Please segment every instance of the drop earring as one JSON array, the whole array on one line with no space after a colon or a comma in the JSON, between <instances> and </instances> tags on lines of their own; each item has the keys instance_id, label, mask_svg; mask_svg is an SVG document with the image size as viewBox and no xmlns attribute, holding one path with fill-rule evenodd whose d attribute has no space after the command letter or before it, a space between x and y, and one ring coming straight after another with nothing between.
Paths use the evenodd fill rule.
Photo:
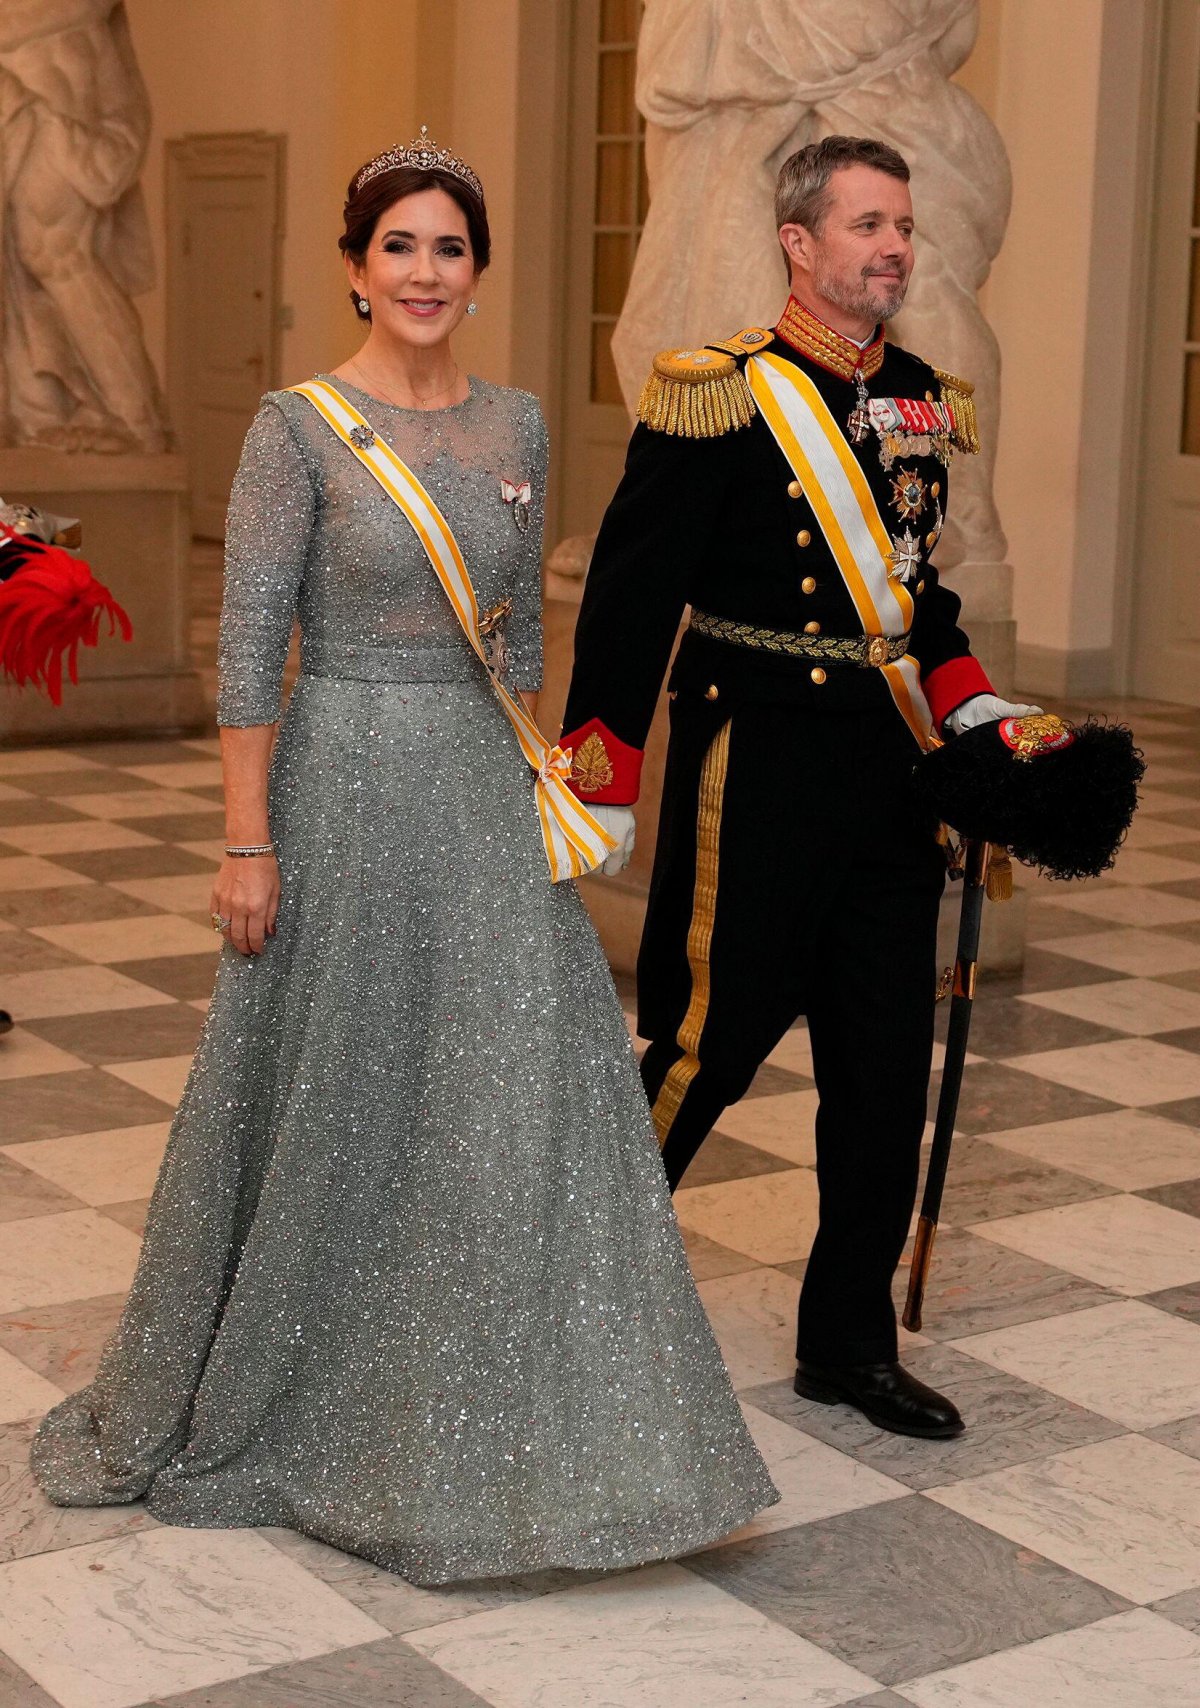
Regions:
<instances>
[{"instance_id":1,"label":"drop earring","mask_svg":"<svg viewBox=\"0 0 1200 1708\"><path fill-rule=\"evenodd\" d=\"M476 301L472 299L468 304L465 313L470 316L476 315L478 311L478 305Z\"/></svg>"},{"instance_id":2,"label":"drop earring","mask_svg":"<svg viewBox=\"0 0 1200 1708\"><path fill-rule=\"evenodd\" d=\"M369 315L370 311L370 307L369 300L364 296L359 295L357 302L357 309L360 316L365 317Z\"/></svg>"}]
</instances>

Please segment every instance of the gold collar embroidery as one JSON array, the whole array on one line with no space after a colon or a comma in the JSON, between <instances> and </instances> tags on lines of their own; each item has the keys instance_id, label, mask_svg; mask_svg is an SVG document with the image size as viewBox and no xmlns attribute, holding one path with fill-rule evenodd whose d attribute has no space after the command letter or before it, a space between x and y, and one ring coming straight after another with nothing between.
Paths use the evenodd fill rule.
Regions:
<instances>
[{"instance_id":1,"label":"gold collar embroidery","mask_svg":"<svg viewBox=\"0 0 1200 1708\"><path fill-rule=\"evenodd\" d=\"M851 340L839 334L806 309L792 295L775 330L777 335L799 352L838 377L852 381L859 370L868 381L878 373L884 357L884 339L881 327L871 342L862 350Z\"/></svg>"}]
</instances>

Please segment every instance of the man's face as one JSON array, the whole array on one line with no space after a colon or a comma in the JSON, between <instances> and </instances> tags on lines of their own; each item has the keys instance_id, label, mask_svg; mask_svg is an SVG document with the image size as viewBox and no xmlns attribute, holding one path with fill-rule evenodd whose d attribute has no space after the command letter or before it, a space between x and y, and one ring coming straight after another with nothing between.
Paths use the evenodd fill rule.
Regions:
<instances>
[{"instance_id":1,"label":"man's face","mask_svg":"<svg viewBox=\"0 0 1200 1708\"><path fill-rule=\"evenodd\" d=\"M875 168L856 164L836 170L829 183L830 201L818 236L799 227L782 228L803 234L802 255L792 253L793 265L806 268L813 291L845 312L870 323L889 320L902 306L914 262L912 202L908 184Z\"/></svg>"}]
</instances>

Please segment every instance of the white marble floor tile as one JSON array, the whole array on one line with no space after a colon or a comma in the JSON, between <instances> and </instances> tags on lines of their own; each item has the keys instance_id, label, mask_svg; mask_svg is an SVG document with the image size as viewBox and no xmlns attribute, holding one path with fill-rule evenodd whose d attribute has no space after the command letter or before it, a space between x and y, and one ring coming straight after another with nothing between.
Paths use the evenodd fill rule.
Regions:
<instances>
[{"instance_id":1,"label":"white marble floor tile","mask_svg":"<svg viewBox=\"0 0 1200 1708\"><path fill-rule=\"evenodd\" d=\"M975 1224L970 1232L1121 1293L1135 1296L1200 1280L1200 1218L1131 1195L1117 1194Z\"/></svg>"},{"instance_id":2,"label":"white marble floor tile","mask_svg":"<svg viewBox=\"0 0 1200 1708\"><path fill-rule=\"evenodd\" d=\"M912 1496L910 1488L749 1404L742 1408L748 1426L782 1496L776 1505L764 1510L734 1534L709 1545L713 1548L782 1530L887 1500Z\"/></svg>"},{"instance_id":3,"label":"white marble floor tile","mask_svg":"<svg viewBox=\"0 0 1200 1708\"><path fill-rule=\"evenodd\" d=\"M111 1064L105 1066L104 1071L162 1101L174 1109L177 1105L191 1067L192 1057L187 1055Z\"/></svg>"},{"instance_id":4,"label":"white marble floor tile","mask_svg":"<svg viewBox=\"0 0 1200 1708\"><path fill-rule=\"evenodd\" d=\"M33 824L5 827L1 836L4 842L28 854L50 856L151 844L155 840L120 823L92 820L76 822Z\"/></svg>"},{"instance_id":5,"label":"white marble floor tile","mask_svg":"<svg viewBox=\"0 0 1200 1708\"><path fill-rule=\"evenodd\" d=\"M1074 936L1044 939L1038 946L1063 956L1131 975L1150 978L1163 974L1194 970L1200 966L1200 943L1172 939L1167 935L1143 929L1128 928Z\"/></svg>"},{"instance_id":6,"label":"white marble floor tile","mask_svg":"<svg viewBox=\"0 0 1200 1708\"><path fill-rule=\"evenodd\" d=\"M954 1340L953 1347L1130 1428L1146 1430L1200 1412L1200 1326L1132 1299Z\"/></svg>"},{"instance_id":7,"label":"white marble floor tile","mask_svg":"<svg viewBox=\"0 0 1200 1708\"><path fill-rule=\"evenodd\" d=\"M221 750L219 738L187 738L180 744L210 757L219 757Z\"/></svg>"},{"instance_id":8,"label":"white marble floor tile","mask_svg":"<svg viewBox=\"0 0 1200 1708\"><path fill-rule=\"evenodd\" d=\"M110 880L109 887L171 913L208 913L214 873L201 872L189 874L125 880Z\"/></svg>"},{"instance_id":9,"label":"white marble floor tile","mask_svg":"<svg viewBox=\"0 0 1200 1708\"><path fill-rule=\"evenodd\" d=\"M775 1095L746 1098L724 1110L717 1125L721 1133L783 1158L799 1166L814 1166L816 1159L814 1123L819 1099L815 1090L803 1090Z\"/></svg>"},{"instance_id":10,"label":"white marble floor tile","mask_svg":"<svg viewBox=\"0 0 1200 1708\"><path fill-rule=\"evenodd\" d=\"M0 1223L0 1311L54 1304L127 1290L132 1280L140 1243L133 1234L90 1209Z\"/></svg>"},{"instance_id":11,"label":"white marble floor tile","mask_svg":"<svg viewBox=\"0 0 1200 1708\"><path fill-rule=\"evenodd\" d=\"M1126 848L1119 853L1114 871L1105 874L1107 881L1115 884L1146 885L1192 880L1197 876L1195 863L1169 855L1159 854L1152 849Z\"/></svg>"},{"instance_id":12,"label":"white marble floor tile","mask_svg":"<svg viewBox=\"0 0 1200 1708\"><path fill-rule=\"evenodd\" d=\"M221 945L211 928L168 914L38 927L33 934L81 958L102 964L138 959L157 958L209 951L215 954Z\"/></svg>"},{"instance_id":13,"label":"white marble floor tile","mask_svg":"<svg viewBox=\"0 0 1200 1708\"><path fill-rule=\"evenodd\" d=\"M831 1708L878 1689L875 1682L702 1579L670 1563L405 1634L408 1643L496 1708L662 1708L684 1702L696 1708Z\"/></svg>"},{"instance_id":14,"label":"white marble floor tile","mask_svg":"<svg viewBox=\"0 0 1200 1708\"><path fill-rule=\"evenodd\" d=\"M769 1065L812 1078L811 1044L807 1026L797 1026L787 1032L767 1058Z\"/></svg>"},{"instance_id":15,"label":"white marble floor tile","mask_svg":"<svg viewBox=\"0 0 1200 1708\"><path fill-rule=\"evenodd\" d=\"M1200 1177L1200 1130L1146 1111L1125 1109L987 1134L988 1142L1075 1174L1128 1192Z\"/></svg>"},{"instance_id":16,"label":"white marble floor tile","mask_svg":"<svg viewBox=\"0 0 1200 1708\"><path fill-rule=\"evenodd\" d=\"M385 1629L256 1535L245 1531L203 1531L163 1527L126 1537L30 1557L0 1567L0 1646L65 1708L131 1708L152 1698L213 1684L386 1636Z\"/></svg>"},{"instance_id":17,"label":"white marble floor tile","mask_svg":"<svg viewBox=\"0 0 1200 1708\"><path fill-rule=\"evenodd\" d=\"M818 1197L815 1172L805 1167L678 1190L673 1203L680 1223L731 1250L743 1252L764 1264L777 1264L806 1257L816 1230Z\"/></svg>"},{"instance_id":18,"label":"white marble floor tile","mask_svg":"<svg viewBox=\"0 0 1200 1708\"><path fill-rule=\"evenodd\" d=\"M921 1708L1200 1708L1200 1637L1142 1608L902 1684L900 1698Z\"/></svg>"},{"instance_id":19,"label":"white marble floor tile","mask_svg":"<svg viewBox=\"0 0 1200 1708\"><path fill-rule=\"evenodd\" d=\"M1087 985L1026 994L1017 1000L1137 1036L1200 1026L1200 994L1150 979L1127 978Z\"/></svg>"},{"instance_id":20,"label":"white marble floor tile","mask_svg":"<svg viewBox=\"0 0 1200 1708\"><path fill-rule=\"evenodd\" d=\"M7 1034L0 1049L0 1080L73 1071L88 1066L84 1061L49 1043L18 1025Z\"/></svg>"},{"instance_id":21,"label":"white marble floor tile","mask_svg":"<svg viewBox=\"0 0 1200 1708\"><path fill-rule=\"evenodd\" d=\"M1030 1054L1008 1059L1004 1065L1128 1106L1139 1107L1188 1098L1200 1094L1200 1053L1181 1049L1152 1038L1133 1037Z\"/></svg>"},{"instance_id":22,"label":"white marble floor tile","mask_svg":"<svg viewBox=\"0 0 1200 1708\"><path fill-rule=\"evenodd\" d=\"M0 751L0 776L11 778L26 774L54 774L74 770L80 771L102 769L96 762L64 749L37 746L28 748Z\"/></svg>"},{"instance_id":23,"label":"white marble floor tile","mask_svg":"<svg viewBox=\"0 0 1200 1708\"><path fill-rule=\"evenodd\" d=\"M1200 1461L1132 1433L926 1491L926 1496L1134 1602L1146 1604L1200 1585Z\"/></svg>"},{"instance_id":24,"label":"white marble floor tile","mask_svg":"<svg viewBox=\"0 0 1200 1708\"><path fill-rule=\"evenodd\" d=\"M0 1425L39 1417L65 1396L64 1391L30 1368L6 1350L0 1347Z\"/></svg>"},{"instance_id":25,"label":"white marble floor tile","mask_svg":"<svg viewBox=\"0 0 1200 1708\"><path fill-rule=\"evenodd\" d=\"M795 1368L796 1309L799 1292L798 1283L775 1269L760 1268L703 1281L697 1286L735 1389L791 1378Z\"/></svg>"},{"instance_id":26,"label":"white marble floor tile","mask_svg":"<svg viewBox=\"0 0 1200 1708\"><path fill-rule=\"evenodd\" d=\"M1061 899L1061 905L1074 911L1115 924L1156 928L1191 922L1200 917L1200 902L1155 890L1127 885L1123 886L1104 886L1079 892L1067 887Z\"/></svg>"},{"instance_id":27,"label":"white marble floor tile","mask_svg":"<svg viewBox=\"0 0 1200 1708\"><path fill-rule=\"evenodd\" d=\"M111 968L82 962L76 967L5 975L3 983L5 1002L12 1012L27 1020L171 1004L174 999L169 995L135 980Z\"/></svg>"},{"instance_id":28,"label":"white marble floor tile","mask_svg":"<svg viewBox=\"0 0 1200 1708\"><path fill-rule=\"evenodd\" d=\"M17 1163L68 1191L84 1203L93 1205L116 1204L149 1196L153 1188L169 1128L168 1120L134 1127L29 1142L0 1148Z\"/></svg>"},{"instance_id":29,"label":"white marble floor tile","mask_svg":"<svg viewBox=\"0 0 1200 1708\"><path fill-rule=\"evenodd\" d=\"M164 789L147 789L126 792L116 791L61 796L63 804L90 817L121 820L170 815L209 813L215 810L215 802L185 793Z\"/></svg>"},{"instance_id":30,"label":"white marble floor tile","mask_svg":"<svg viewBox=\"0 0 1200 1708\"><path fill-rule=\"evenodd\" d=\"M222 766L219 760L199 757L195 760L130 766L118 768L149 782L170 789L187 789L221 784L223 779Z\"/></svg>"},{"instance_id":31,"label":"white marble floor tile","mask_svg":"<svg viewBox=\"0 0 1200 1708\"><path fill-rule=\"evenodd\" d=\"M1174 824L1150 817L1143 817L1140 811L1135 817L1126 841L1126 848L1152 848L1167 844L1200 840L1200 828Z\"/></svg>"},{"instance_id":32,"label":"white marble floor tile","mask_svg":"<svg viewBox=\"0 0 1200 1708\"><path fill-rule=\"evenodd\" d=\"M211 998L200 998L196 999L191 999L187 1005L192 1007L201 1013L207 1013L211 1003Z\"/></svg>"},{"instance_id":33,"label":"white marble floor tile","mask_svg":"<svg viewBox=\"0 0 1200 1708\"><path fill-rule=\"evenodd\" d=\"M92 880L37 856L29 855L15 855L11 857L0 857L0 892L18 892L90 884Z\"/></svg>"}]
</instances>

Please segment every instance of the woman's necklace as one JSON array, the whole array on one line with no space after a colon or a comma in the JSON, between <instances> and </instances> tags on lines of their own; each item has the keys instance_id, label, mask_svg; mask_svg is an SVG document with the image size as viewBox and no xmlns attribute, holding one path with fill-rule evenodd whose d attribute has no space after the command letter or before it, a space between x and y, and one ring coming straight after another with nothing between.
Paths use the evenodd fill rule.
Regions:
<instances>
[{"instance_id":1,"label":"woman's necklace","mask_svg":"<svg viewBox=\"0 0 1200 1708\"><path fill-rule=\"evenodd\" d=\"M413 406L401 403L379 382L373 380L353 357L349 364L367 383L365 390L382 393L383 398L397 407L406 408ZM459 367L455 362L453 377L447 385L434 392L423 397L414 391L410 394L416 399L416 407L422 408L455 389L460 375Z\"/></svg>"}]
</instances>

